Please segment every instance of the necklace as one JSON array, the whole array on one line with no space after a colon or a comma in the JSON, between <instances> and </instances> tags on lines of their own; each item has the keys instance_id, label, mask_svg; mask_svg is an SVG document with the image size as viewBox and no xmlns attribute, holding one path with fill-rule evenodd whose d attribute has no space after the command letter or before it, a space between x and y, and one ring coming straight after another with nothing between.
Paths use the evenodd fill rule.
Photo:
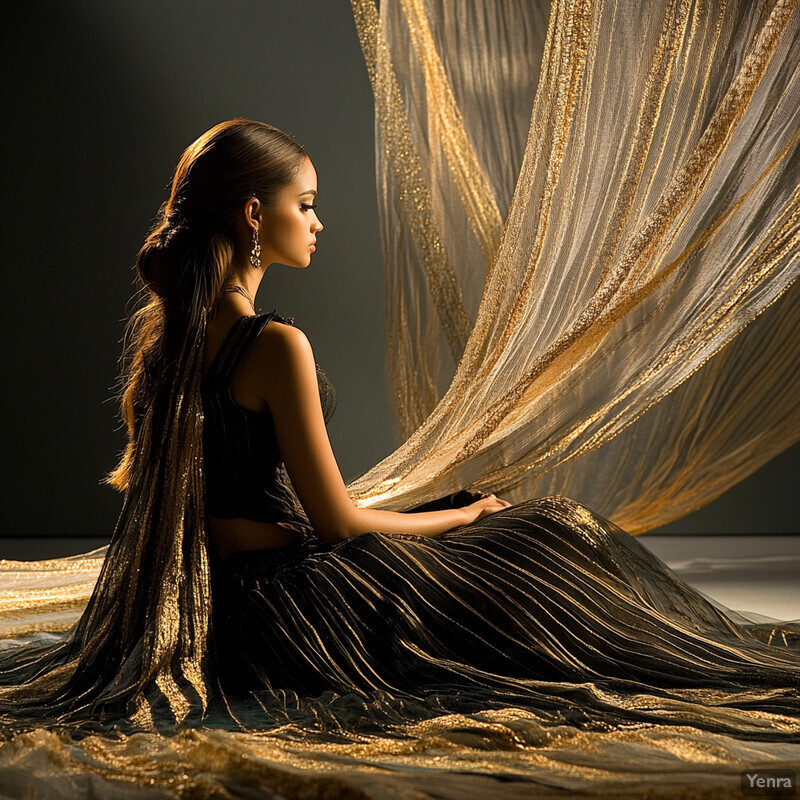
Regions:
<instances>
[{"instance_id":1,"label":"necklace","mask_svg":"<svg viewBox=\"0 0 800 800\"><path fill-rule=\"evenodd\" d=\"M239 285L233 285L229 286L223 287L223 292L235 292L243 295L249 302L255 313L255 308L253 300L245 288Z\"/></svg>"}]
</instances>

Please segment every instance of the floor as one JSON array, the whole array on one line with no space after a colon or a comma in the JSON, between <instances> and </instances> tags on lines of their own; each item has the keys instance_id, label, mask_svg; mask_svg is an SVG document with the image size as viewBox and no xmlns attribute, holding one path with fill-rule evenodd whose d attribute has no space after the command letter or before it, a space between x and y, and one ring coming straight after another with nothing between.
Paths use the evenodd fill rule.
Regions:
<instances>
[{"instance_id":1,"label":"floor","mask_svg":"<svg viewBox=\"0 0 800 800\"><path fill-rule=\"evenodd\" d=\"M665 562L684 580L733 610L750 612L783 620L800 620L800 535L661 535L643 534L639 540Z\"/></svg>"}]
</instances>

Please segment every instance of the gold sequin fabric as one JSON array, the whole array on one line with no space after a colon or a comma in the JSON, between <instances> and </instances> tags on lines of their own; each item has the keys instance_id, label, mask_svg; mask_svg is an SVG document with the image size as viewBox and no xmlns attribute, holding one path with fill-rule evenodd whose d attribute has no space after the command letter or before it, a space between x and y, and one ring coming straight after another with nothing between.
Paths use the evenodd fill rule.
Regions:
<instances>
[{"instance_id":1,"label":"gold sequin fabric","mask_svg":"<svg viewBox=\"0 0 800 800\"><path fill-rule=\"evenodd\" d=\"M209 548L204 516L200 368L206 319L193 319L161 403L142 421L139 459L109 548L68 561L0 564L0 732L0 788L15 797L469 797L593 796L686 798L739 796L741 771L752 767L795 768L800 761L800 688L797 622L750 621L684 584L615 522L633 534L675 518L721 493L800 436L798 297L800 110L800 15L797 0L703 2L648 0L636 4L599 0L455 0L351 0L375 97L379 206L383 221L391 398L400 447L348 487L358 504L402 510L464 488L500 492L515 504L472 525L430 539L374 532L328 547L307 537L291 551L249 554L221 564Z\"/></svg>"}]
</instances>

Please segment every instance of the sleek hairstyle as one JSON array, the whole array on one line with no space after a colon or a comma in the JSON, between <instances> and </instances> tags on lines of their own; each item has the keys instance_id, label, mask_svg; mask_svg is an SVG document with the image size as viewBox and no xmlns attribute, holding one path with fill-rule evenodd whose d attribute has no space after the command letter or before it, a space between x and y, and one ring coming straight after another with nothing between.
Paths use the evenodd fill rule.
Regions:
<instances>
[{"instance_id":1,"label":"sleek hairstyle","mask_svg":"<svg viewBox=\"0 0 800 800\"><path fill-rule=\"evenodd\" d=\"M241 117L214 126L189 146L181 157L175 171L169 199L161 206L156 221L137 256L136 269L141 288L149 297L145 305L132 315L126 328L122 371L121 414L128 430L128 443L119 465L103 481L122 491L127 487L136 450L137 423L144 411L153 404L176 360L186 337L198 335L201 315L215 303L231 271L234 246L234 222L248 198L257 197L267 208L274 204L277 193L294 179L308 153L285 132L265 123Z\"/></svg>"}]
</instances>

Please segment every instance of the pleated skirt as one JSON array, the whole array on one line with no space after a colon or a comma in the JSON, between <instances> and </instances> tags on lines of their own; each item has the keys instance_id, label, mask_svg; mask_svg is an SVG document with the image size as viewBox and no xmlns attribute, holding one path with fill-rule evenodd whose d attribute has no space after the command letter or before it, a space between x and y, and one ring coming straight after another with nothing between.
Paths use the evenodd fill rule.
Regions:
<instances>
[{"instance_id":1,"label":"pleated skirt","mask_svg":"<svg viewBox=\"0 0 800 800\"><path fill-rule=\"evenodd\" d=\"M558 496L528 500L436 537L370 532L327 546L310 535L295 546L238 552L224 561L212 562L213 640L218 673L227 693L264 689L314 697L326 692L423 698L433 692L503 698L519 704L535 693L539 709L548 687L589 682L619 691L658 693L658 689L715 690L730 694L749 689L775 689L767 700L762 692L743 701L800 717L800 630L789 622L779 628L748 622L682 581L637 539L574 501Z\"/></svg>"}]
</instances>

